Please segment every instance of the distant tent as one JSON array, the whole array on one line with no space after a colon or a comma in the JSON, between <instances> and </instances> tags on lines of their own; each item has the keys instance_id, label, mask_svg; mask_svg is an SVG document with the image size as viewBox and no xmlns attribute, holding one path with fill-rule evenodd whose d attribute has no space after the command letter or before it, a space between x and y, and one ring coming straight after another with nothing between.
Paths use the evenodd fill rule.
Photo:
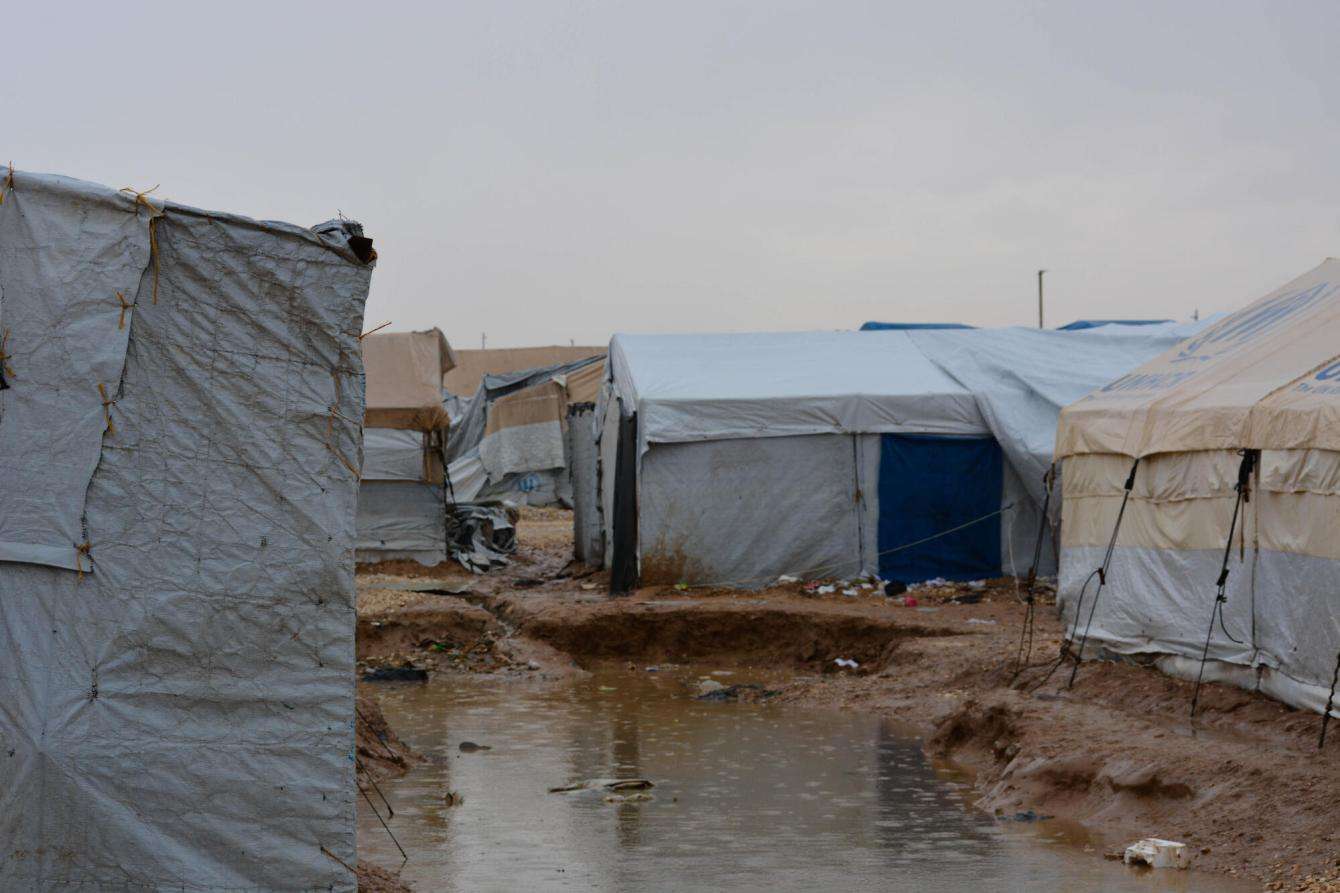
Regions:
<instances>
[{"instance_id":1,"label":"distant tent","mask_svg":"<svg viewBox=\"0 0 1340 893\"><path fill-rule=\"evenodd\" d=\"M975 327L966 324L958 323L927 323L867 321L860 326L860 331L903 330L972 329Z\"/></svg>"},{"instance_id":2,"label":"distant tent","mask_svg":"<svg viewBox=\"0 0 1340 893\"><path fill-rule=\"evenodd\" d=\"M1163 324L1173 322L1167 319L1080 319L1066 325L1058 327L1057 331L1078 331L1107 326L1146 326Z\"/></svg>"},{"instance_id":3,"label":"distant tent","mask_svg":"<svg viewBox=\"0 0 1340 893\"><path fill-rule=\"evenodd\" d=\"M1027 572L1038 533L1044 470L1049 463L1059 407L1175 343L1176 337L1160 333L1148 338L1011 330L816 332L660 336L616 335L610 344L609 375L592 427L599 440L598 474L605 561L619 587L635 580L758 588L785 574L808 578L852 578L866 573L910 582L936 577L964 580ZM1045 537L1042 573L1054 566L1049 536Z\"/></svg>"},{"instance_id":4,"label":"distant tent","mask_svg":"<svg viewBox=\"0 0 1340 893\"><path fill-rule=\"evenodd\" d=\"M410 558L431 566L447 559L443 459L449 419L442 406L441 378L454 366L456 356L443 333L436 328L424 331L368 334L362 341L367 387L367 398L363 436L364 458L357 513L357 560L365 562Z\"/></svg>"},{"instance_id":5,"label":"distant tent","mask_svg":"<svg viewBox=\"0 0 1340 893\"><path fill-rule=\"evenodd\" d=\"M461 504L505 500L517 505L572 505L568 449L565 433L570 408L594 402L604 378L604 355L597 355L541 368L483 377L481 385L452 430L446 452L448 461L447 480L452 500Z\"/></svg>"},{"instance_id":6,"label":"distant tent","mask_svg":"<svg viewBox=\"0 0 1340 893\"><path fill-rule=\"evenodd\" d=\"M1063 467L1064 515L1059 598L1074 639L1088 629L1087 654L1153 655L1166 672L1196 678L1208 648L1205 678L1235 683L1309 710L1324 711L1340 650L1340 547L1334 521L1340 514L1340 265L1332 259L1067 408L1061 414L1055 453ZM1101 601L1089 580L1116 536Z\"/></svg>"},{"instance_id":7,"label":"distant tent","mask_svg":"<svg viewBox=\"0 0 1340 893\"><path fill-rule=\"evenodd\" d=\"M456 350L456 366L443 377L443 386L447 392L467 401L474 396L487 375L505 375L569 363L606 354L605 346L578 346L556 345L537 347L470 349Z\"/></svg>"}]
</instances>

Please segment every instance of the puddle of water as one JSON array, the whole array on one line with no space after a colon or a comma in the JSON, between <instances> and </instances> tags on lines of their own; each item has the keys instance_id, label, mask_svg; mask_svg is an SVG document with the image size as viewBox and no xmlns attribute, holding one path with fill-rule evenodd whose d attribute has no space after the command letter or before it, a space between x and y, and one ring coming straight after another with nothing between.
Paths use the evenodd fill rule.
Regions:
<instances>
[{"instance_id":1,"label":"puddle of water","mask_svg":"<svg viewBox=\"0 0 1340 893\"><path fill-rule=\"evenodd\" d=\"M430 759L403 778L380 783L397 813L389 824L410 856L401 876L420 891L534 890L703 890L778 891L1052 889L1074 891L1219 891L1255 888L1186 873L1134 871L1081 850L1083 831L1053 823L1000 823L969 808L970 792L962 779L931 767L916 741L888 722L854 711L829 711L774 704L694 702L683 674L611 670L571 683L554 685L479 677L440 677L429 683L381 688L384 712L403 739ZM649 801L610 804L601 793L550 794L547 789L589 778L646 778L656 782ZM401 862L397 849L364 803L359 806L360 855L390 869ZM487 752L461 753L462 740L492 746ZM446 805L448 790L463 796L463 806Z\"/></svg>"}]
</instances>

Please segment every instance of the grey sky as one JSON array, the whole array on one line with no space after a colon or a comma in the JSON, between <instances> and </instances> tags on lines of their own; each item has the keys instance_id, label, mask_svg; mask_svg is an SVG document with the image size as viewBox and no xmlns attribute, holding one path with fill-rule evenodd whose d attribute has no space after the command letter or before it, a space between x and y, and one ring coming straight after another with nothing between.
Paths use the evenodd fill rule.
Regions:
<instances>
[{"instance_id":1,"label":"grey sky","mask_svg":"<svg viewBox=\"0 0 1340 893\"><path fill-rule=\"evenodd\" d=\"M1340 251L1340 64L1335 46L1340 3L628 3L296 4L18 4L5 9L0 67L0 160L117 185L162 185L159 194L193 204L311 225L340 211L365 222L382 255L367 313L370 325L389 318L398 330L439 324L457 346L503 345L606 341L612 331L849 328L868 318L1035 325L1035 269L1049 267L1049 325L1087 316L1177 316L1237 307Z\"/></svg>"}]
</instances>

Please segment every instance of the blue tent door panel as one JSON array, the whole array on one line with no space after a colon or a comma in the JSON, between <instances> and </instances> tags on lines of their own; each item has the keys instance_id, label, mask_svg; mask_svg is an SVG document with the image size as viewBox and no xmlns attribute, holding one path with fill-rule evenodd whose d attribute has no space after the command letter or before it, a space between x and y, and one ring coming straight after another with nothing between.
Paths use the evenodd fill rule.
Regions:
<instances>
[{"instance_id":1,"label":"blue tent door panel","mask_svg":"<svg viewBox=\"0 0 1340 893\"><path fill-rule=\"evenodd\" d=\"M886 434L882 436L878 490L879 502L878 536L880 577L912 583L941 576L950 580L971 580L998 576L1001 571L1001 538L999 514L958 531L903 550L897 548L933 536L1001 509L1004 458L994 438L965 438Z\"/></svg>"}]
</instances>

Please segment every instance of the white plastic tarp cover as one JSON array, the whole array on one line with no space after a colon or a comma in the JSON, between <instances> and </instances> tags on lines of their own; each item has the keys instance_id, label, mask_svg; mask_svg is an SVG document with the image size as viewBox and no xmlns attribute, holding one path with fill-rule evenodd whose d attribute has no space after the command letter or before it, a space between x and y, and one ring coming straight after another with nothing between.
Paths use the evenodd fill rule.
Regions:
<instances>
[{"instance_id":1,"label":"white plastic tarp cover","mask_svg":"<svg viewBox=\"0 0 1340 893\"><path fill-rule=\"evenodd\" d=\"M988 432L971 394L925 357L903 330L689 335L617 335L611 340L609 362L615 389L625 407L637 407L641 443L675 442L830 433L913 433L982 435Z\"/></svg>"},{"instance_id":2,"label":"white plastic tarp cover","mask_svg":"<svg viewBox=\"0 0 1340 893\"><path fill-rule=\"evenodd\" d=\"M359 429L364 406L358 337L371 271L350 252L345 223L324 224L319 232L167 204L156 224L151 257L148 202L79 181L17 172L0 190L0 331L5 331L9 389L0 390L0 494L6 542L42 547L0 559L0 889L353 890L354 834L353 722L354 592L352 571ZM81 574L66 560L84 542Z\"/></svg>"},{"instance_id":3,"label":"white plastic tarp cover","mask_svg":"<svg viewBox=\"0 0 1340 893\"><path fill-rule=\"evenodd\" d=\"M363 441L364 447L363 480L396 481L422 481L424 477L425 451L423 431L376 428L365 428Z\"/></svg>"}]
</instances>

